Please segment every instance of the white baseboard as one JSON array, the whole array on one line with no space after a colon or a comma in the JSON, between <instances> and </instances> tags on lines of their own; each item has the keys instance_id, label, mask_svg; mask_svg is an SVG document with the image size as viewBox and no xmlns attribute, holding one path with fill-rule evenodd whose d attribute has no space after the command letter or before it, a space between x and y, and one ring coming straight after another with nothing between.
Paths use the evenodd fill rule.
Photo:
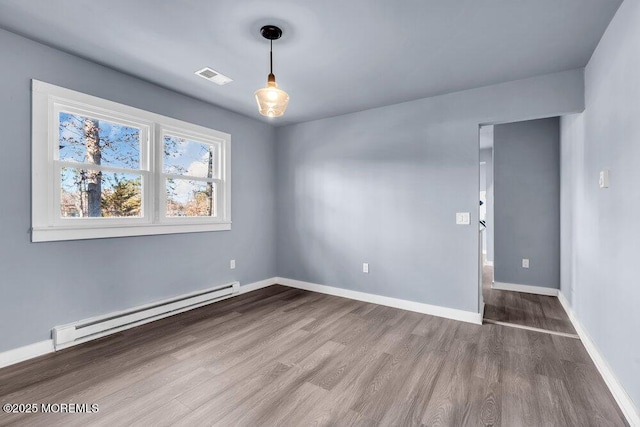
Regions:
<instances>
[{"instance_id":1,"label":"white baseboard","mask_svg":"<svg viewBox=\"0 0 640 427\"><path fill-rule=\"evenodd\" d=\"M494 281L492 285L492 289L509 291L513 291L533 294L549 296L558 296L558 289L544 287L510 283L500 282Z\"/></svg>"},{"instance_id":2,"label":"white baseboard","mask_svg":"<svg viewBox=\"0 0 640 427\"><path fill-rule=\"evenodd\" d=\"M276 284L357 300L401 309L476 324L482 324L482 313L477 313L433 305L378 295L295 280L277 277L267 279L240 286L238 293L226 298L230 298ZM49 353L54 352L53 340L47 340L0 353L0 368L15 364L24 361Z\"/></svg>"},{"instance_id":3,"label":"white baseboard","mask_svg":"<svg viewBox=\"0 0 640 427\"><path fill-rule=\"evenodd\" d=\"M629 424L633 427L640 427L640 412L630 397L626 392L606 360L601 353L596 345L587 332L582 326L576 317L574 312L570 304L562 292L560 291L558 295L559 300L581 340L584 346L615 399Z\"/></svg>"},{"instance_id":4,"label":"white baseboard","mask_svg":"<svg viewBox=\"0 0 640 427\"><path fill-rule=\"evenodd\" d=\"M239 294L243 294L267 287L273 285L277 283L275 276L271 278L267 279L240 286Z\"/></svg>"},{"instance_id":5,"label":"white baseboard","mask_svg":"<svg viewBox=\"0 0 640 427\"><path fill-rule=\"evenodd\" d=\"M0 353L0 368L8 366L46 354L54 352L53 340L49 339L44 341L39 342L3 352Z\"/></svg>"},{"instance_id":6,"label":"white baseboard","mask_svg":"<svg viewBox=\"0 0 640 427\"><path fill-rule=\"evenodd\" d=\"M420 313L432 315L475 324L482 324L482 314L456 309L416 302L373 294L301 281L297 280L278 277L276 279L278 284L325 294L331 295L387 306Z\"/></svg>"}]
</instances>

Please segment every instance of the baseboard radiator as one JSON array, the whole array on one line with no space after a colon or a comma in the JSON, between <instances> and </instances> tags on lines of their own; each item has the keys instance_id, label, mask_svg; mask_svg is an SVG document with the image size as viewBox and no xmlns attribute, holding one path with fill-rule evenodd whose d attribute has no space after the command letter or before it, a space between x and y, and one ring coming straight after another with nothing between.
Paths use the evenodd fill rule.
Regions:
<instances>
[{"instance_id":1,"label":"baseboard radiator","mask_svg":"<svg viewBox=\"0 0 640 427\"><path fill-rule=\"evenodd\" d=\"M83 320L65 325L53 327L52 336L56 351L68 347L95 339L127 329L216 302L239 293L240 282L233 282L228 284L214 288L196 292L118 312Z\"/></svg>"}]
</instances>

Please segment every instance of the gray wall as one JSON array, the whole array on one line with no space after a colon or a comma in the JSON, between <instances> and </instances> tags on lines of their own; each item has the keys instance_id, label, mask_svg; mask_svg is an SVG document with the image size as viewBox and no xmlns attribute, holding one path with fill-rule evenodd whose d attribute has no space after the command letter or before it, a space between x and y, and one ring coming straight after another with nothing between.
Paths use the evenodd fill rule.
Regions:
<instances>
[{"instance_id":1,"label":"gray wall","mask_svg":"<svg viewBox=\"0 0 640 427\"><path fill-rule=\"evenodd\" d=\"M623 3L611 23L588 65L585 72L586 111L581 115L568 117L562 120L562 144L563 192L563 270L562 293L566 295L577 317L635 403L636 410L640 410L640 310L640 270L637 265L640 252L640 222L637 217L640 207L640 47L640 1L632 0ZM610 169L611 184L609 189L599 189L598 174L603 169Z\"/></svg>"},{"instance_id":2,"label":"gray wall","mask_svg":"<svg viewBox=\"0 0 640 427\"><path fill-rule=\"evenodd\" d=\"M504 122L554 116L583 108L583 70L570 71L409 102L277 129L277 192L279 213L277 217L277 263L279 276L475 312L478 306L478 205L479 171L478 128L480 123ZM461 226L455 224L455 212L471 212L471 225ZM370 262L370 274L362 273L362 262Z\"/></svg>"},{"instance_id":3,"label":"gray wall","mask_svg":"<svg viewBox=\"0 0 640 427\"><path fill-rule=\"evenodd\" d=\"M485 240L484 244L486 251L486 261L493 262L494 256L494 240L493 236L494 232L494 215L493 211L494 199L493 159L493 148L480 149L480 161L485 163L485 178L486 200L486 222ZM493 132L491 132L491 138L493 138Z\"/></svg>"},{"instance_id":4,"label":"gray wall","mask_svg":"<svg viewBox=\"0 0 640 427\"><path fill-rule=\"evenodd\" d=\"M494 182L495 244L494 281L499 282L554 288L560 288L560 223L559 118L549 118L494 126ZM530 269L522 268L522 258L530 259Z\"/></svg>"},{"instance_id":5,"label":"gray wall","mask_svg":"<svg viewBox=\"0 0 640 427\"><path fill-rule=\"evenodd\" d=\"M53 326L236 280L243 284L275 276L274 233L274 130L268 125L181 95L0 30L0 51L3 57L0 72L0 122L2 130L0 174L4 194L0 201L1 222L0 235L0 351L48 339ZM45 243L30 243L30 157L31 77L40 80L219 130L232 134L232 213L233 227L232 231ZM234 257L237 261L237 270L229 270L229 261Z\"/></svg>"}]
</instances>

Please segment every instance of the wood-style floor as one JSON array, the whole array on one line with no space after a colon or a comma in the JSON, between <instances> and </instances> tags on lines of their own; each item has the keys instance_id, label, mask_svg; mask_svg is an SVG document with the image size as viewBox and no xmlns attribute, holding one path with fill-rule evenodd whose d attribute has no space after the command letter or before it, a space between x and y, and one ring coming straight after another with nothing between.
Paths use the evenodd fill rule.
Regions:
<instances>
[{"instance_id":1,"label":"wood-style floor","mask_svg":"<svg viewBox=\"0 0 640 427\"><path fill-rule=\"evenodd\" d=\"M535 328L575 335L577 334L557 297L546 296L517 292L492 289L491 284L493 280L493 266L483 266L483 296L485 304L484 319L503 322Z\"/></svg>"},{"instance_id":2,"label":"wood-style floor","mask_svg":"<svg viewBox=\"0 0 640 427\"><path fill-rule=\"evenodd\" d=\"M303 426L310 425L458 426L467 425L522 426L625 426L619 409L579 340L543 333L488 324L481 326L279 286L273 286L0 370L0 403L98 403L98 414L51 414L9 415L0 413L0 425L15 424L34 426L137 425Z\"/></svg>"}]
</instances>

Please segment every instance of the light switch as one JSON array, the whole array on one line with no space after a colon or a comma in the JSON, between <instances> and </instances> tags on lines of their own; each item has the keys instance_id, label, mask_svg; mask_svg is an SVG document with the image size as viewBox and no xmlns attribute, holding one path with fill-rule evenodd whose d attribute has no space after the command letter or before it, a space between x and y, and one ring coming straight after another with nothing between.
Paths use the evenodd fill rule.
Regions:
<instances>
[{"instance_id":1,"label":"light switch","mask_svg":"<svg viewBox=\"0 0 640 427\"><path fill-rule=\"evenodd\" d=\"M367 263L363 263L363 273L369 273L369 264Z\"/></svg>"},{"instance_id":2,"label":"light switch","mask_svg":"<svg viewBox=\"0 0 640 427\"><path fill-rule=\"evenodd\" d=\"M460 212L456 213L456 224L461 225L469 225L470 223L470 213L468 212Z\"/></svg>"},{"instance_id":3,"label":"light switch","mask_svg":"<svg viewBox=\"0 0 640 427\"><path fill-rule=\"evenodd\" d=\"M602 188L609 188L609 170L601 170L599 174L599 187Z\"/></svg>"}]
</instances>

